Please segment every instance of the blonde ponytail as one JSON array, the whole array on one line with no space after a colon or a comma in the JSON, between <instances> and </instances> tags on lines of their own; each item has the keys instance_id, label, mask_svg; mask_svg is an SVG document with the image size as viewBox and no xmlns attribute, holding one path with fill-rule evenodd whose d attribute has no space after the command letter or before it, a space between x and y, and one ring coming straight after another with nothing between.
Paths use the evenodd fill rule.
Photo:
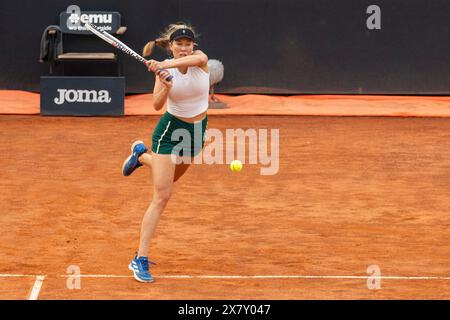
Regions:
<instances>
[{"instance_id":1,"label":"blonde ponytail","mask_svg":"<svg viewBox=\"0 0 450 320\"><path fill-rule=\"evenodd\" d=\"M143 51L143 57L148 57L152 54L155 43L155 41L150 41L144 46Z\"/></svg>"}]
</instances>

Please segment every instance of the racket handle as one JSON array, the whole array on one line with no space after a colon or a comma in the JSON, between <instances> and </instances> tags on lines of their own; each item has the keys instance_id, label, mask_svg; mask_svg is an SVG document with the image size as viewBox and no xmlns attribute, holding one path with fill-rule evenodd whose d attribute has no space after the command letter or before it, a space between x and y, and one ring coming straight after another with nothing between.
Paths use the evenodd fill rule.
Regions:
<instances>
[{"instance_id":1,"label":"racket handle","mask_svg":"<svg viewBox=\"0 0 450 320\"><path fill-rule=\"evenodd\" d=\"M169 75L169 77L167 77L167 81L170 81L168 82L172 81L173 77L172 75ZM142 57L142 61L147 67L147 63L148 61L143 58ZM163 71L168 71L164 69L160 69L158 70L154 73L158 74L158 72Z\"/></svg>"},{"instance_id":2,"label":"racket handle","mask_svg":"<svg viewBox=\"0 0 450 320\"><path fill-rule=\"evenodd\" d=\"M172 82L173 76L172 75L169 75L166 80L170 82L171 80ZM156 74L158 74L158 72L164 71L168 71L164 69L160 69L156 71Z\"/></svg>"}]
</instances>

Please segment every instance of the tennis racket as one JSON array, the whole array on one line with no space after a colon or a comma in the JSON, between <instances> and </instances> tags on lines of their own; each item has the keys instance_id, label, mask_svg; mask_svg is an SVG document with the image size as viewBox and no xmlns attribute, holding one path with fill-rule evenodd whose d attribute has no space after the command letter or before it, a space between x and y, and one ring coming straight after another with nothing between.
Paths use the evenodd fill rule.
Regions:
<instances>
[{"instance_id":1,"label":"tennis racket","mask_svg":"<svg viewBox=\"0 0 450 320\"><path fill-rule=\"evenodd\" d=\"M118 49L131 56L137 60L145 64L147 61L146 59L137 53L122 42L112 35L106 32L101 30L97 27L94 25L90 23L86 23L85 26L87 29L100 38L113 46ZM167 81L171 81L173 77L171 75L167 77ZM162 69L159 71L163 71Z\"/></svg>"}]
</instances>

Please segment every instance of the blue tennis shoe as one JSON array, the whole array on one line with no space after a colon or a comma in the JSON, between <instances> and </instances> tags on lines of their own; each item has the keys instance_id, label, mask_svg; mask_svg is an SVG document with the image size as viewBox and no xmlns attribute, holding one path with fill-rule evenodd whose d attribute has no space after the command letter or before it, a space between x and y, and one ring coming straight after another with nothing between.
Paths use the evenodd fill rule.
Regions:
<instances>
[{"instance_id":1,"label":"blue tennis shoe","mask_svg":"<svg viewBox=\"0 0 450 320\"><path fill-rule=\"evenodd\" d=\"M151 282L154 280L152 276L149 271L149 263L154 265L156 264L150 261L149 261L147 257L139 257L138 259L137 254L130 263L128 268L132 271L133 271L134 277L137 281L142 282Z\"/></svg>"},{"instance_id":2,"label":"blue tennis shoe","mask_svg":"<svg viewBox=\"0 0 450 320\"><path fill-rule=\"evenodd\" d=\"M124 162L122 168L122 173L124 176L128 176L132 174L136 169L142 166L138 159L143 153L147 152L147 148L142 141L136 141L132 144L131 149L131 154Z\"/></svg>"}]
</instances>

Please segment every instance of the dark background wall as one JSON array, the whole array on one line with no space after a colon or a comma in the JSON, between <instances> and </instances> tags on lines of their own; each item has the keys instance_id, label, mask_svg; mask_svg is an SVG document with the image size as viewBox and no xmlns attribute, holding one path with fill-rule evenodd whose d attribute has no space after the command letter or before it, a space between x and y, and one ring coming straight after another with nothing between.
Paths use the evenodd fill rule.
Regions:
<instances>
[{"instance_id":1,"label":"dark background wall","mask_svg":"<svg viewBox=\"0 0 450 320\"><path fill-rule=\"evenodd\" d=\"M42 1L22 0L0 0L0 89L14 89L39 91L39 76L48 74L49 66L38 62L41 35L46 26L59 23L59 14L72 4L80 6L83 11L117 11L121 13L123 24L129 29L120 39L139 52L147 41L155 37L167 24L181 20L186 20L192 23L201 35L199 42L200 48L206 52L210 58L221 60L225 66L225 78L215 91L226 93L331 93L450 94L450 40L449 20L450 1L446 0L149 0L145 1L129 0L46 0ZM123 72L126 77L126 93L150 92L153 87L153 78L140 63L127 56L121 56ZM67 36L65 40L65 51L115 51L108 45L93 36ZM381 8L381 30L368 30L366 26L367 6L375 4ZM165 56L159 51L156 57L160 59Z\"/></svg>"}]
</instances>

